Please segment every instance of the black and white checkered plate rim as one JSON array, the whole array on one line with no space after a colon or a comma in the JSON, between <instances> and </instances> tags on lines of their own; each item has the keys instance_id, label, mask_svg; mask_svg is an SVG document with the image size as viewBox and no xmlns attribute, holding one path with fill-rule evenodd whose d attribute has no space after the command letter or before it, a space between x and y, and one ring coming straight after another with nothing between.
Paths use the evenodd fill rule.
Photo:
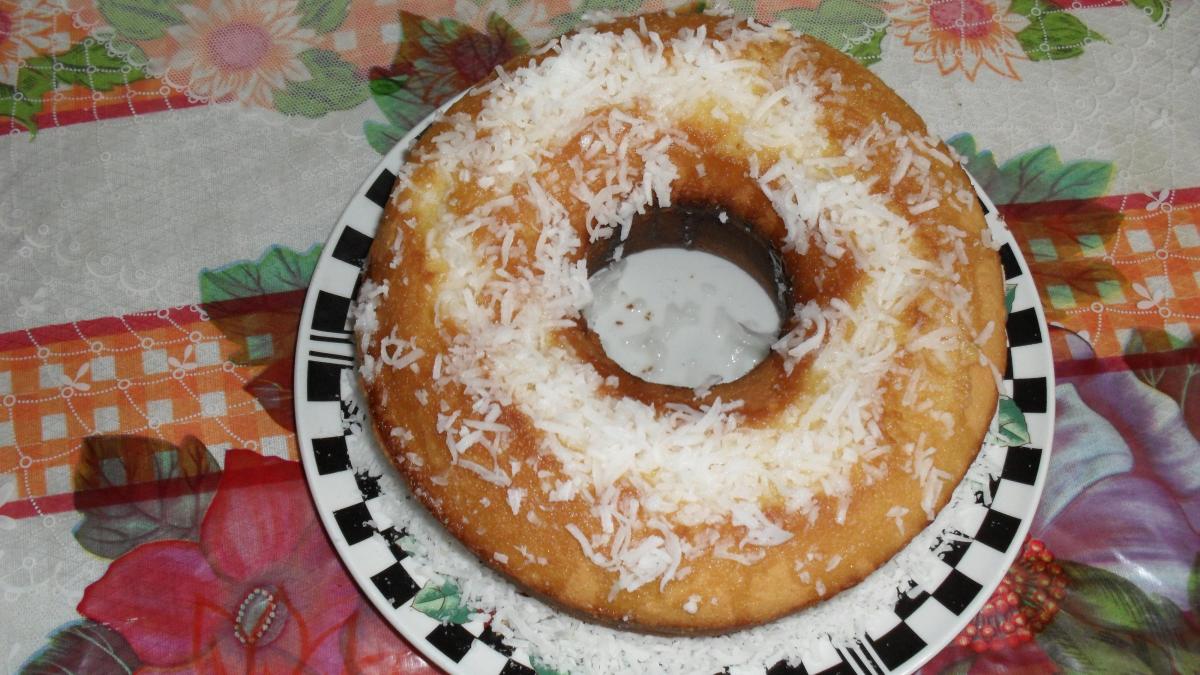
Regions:
<instances>
[{"instance_id":1,"label":"black and white checkered plate rim","mask_svg":"<svg viewBox=\"0 0 1200 675\"><path fill-rule=\"evenodd\" d=\"M534 674L526 658L506 646L482 623L443 624L411 608L411 602L420 588L397 541L405 534L391 527L376 530L369 503L386 498L375 483L358 484L343 428L341 371L355 367L348 313L361 278L365 259L407 147L429 122L417 126L388 153L355 195L336 226L318 262L302 312L295 364L295 417L300 454L319 514L341 559L372 603L412 644L434 662L451 673ZM1005 278L1017 290L1007 325L1009 356L1003 386L1025 415L1031 440L1023 446L1005 448L1000 474L992 476L980 503L971 507L977 527L955 546L929 554L929 565L937 570L938 583L915 587L899 597L890 611L865 625L874 625L849 644L837 644L796 666L781 662L765 670L768 674L857 675L910 672L931 658L955 636L984 604L1018 553L1036 507L1048 467L1054 408L1052 363L1045 320L1036 289L1019 250L987 196L974 183L991 230L1003 243L1000 251Z\"/></svg>"}]
</instances>

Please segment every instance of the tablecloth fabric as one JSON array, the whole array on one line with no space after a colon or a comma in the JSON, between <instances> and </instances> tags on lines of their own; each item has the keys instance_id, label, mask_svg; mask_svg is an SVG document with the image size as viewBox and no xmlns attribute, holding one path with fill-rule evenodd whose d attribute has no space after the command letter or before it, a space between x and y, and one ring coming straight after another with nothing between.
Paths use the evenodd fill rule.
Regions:
<instances>
[{"instance_id":1,"label":"tablecloth fabric","mask_svg":"<svg viewBox=\"0 0 1200 675\"><path fill-rule=\"evenodd\" d=\"M0 263L0 357L0 659L8 672L242 671L383 672L430 670L361 598L321 533L299 470L291 404L291 366L299 309L322 242L356 186L393 142L443 100L487 75L495 65L575 26L585 11L650 11L663 5L635 0L264 0L100 0L92 2L0 1ZM865 63L899 91L955 149L1001 208L1034 273L1052 329L1059 411L1049 481L1025 549L984 611L926 669L931 672L1156 672L1200 670L1200 397L1194 395L1200 313L1200 10L1191 2L1160 0L735 0L730 8L817 35Z\"/></svg>"}]
</instances>

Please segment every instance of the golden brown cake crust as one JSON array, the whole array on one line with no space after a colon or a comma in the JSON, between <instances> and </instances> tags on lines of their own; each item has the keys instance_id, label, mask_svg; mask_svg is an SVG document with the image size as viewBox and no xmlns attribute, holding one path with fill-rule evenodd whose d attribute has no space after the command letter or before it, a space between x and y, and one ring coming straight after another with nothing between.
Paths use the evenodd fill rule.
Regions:
<instances>
[{"instance_id":1,"label":"golden brown cake crust","mask_svg":"<svg viewBox=\"0 0 1200 675\"><path fill-rule=\"evenodd\" d=\"M858 583L894 555L927 524L921 480L901 467L914 461L902 449L920 439L935 449L934 464L949 477L936 497L934 511L942 507L976 455L996 406L995 369L1003 371L1005 352L1002 278L996 253L980 242L985 223L978 205L949 199L916 216L904 210L924 188L919 179L907 176L889 188L890 177L903 150L887 145L876 149L869 167L855 172L856 180L873 181L891 209L916 224L911 245L916 255L935 260L945 244L934 224L950 222L967 234L962 283L973 291L969 324L961 329L982 342L937 357L908 354L900 367L924 371L920 400L933 402L925 414L904 403L904 387L884 387L880 430L892 449L878 461L888 469L872 478L857 468L850 476L852 491L840 523L838 501L821 495L814 520L767 501L764 513L794 535L788 541L764 548L765 556L753 565L707 555L690 562L690 573L665 585L652 583L611 596L615 576L590 560L564 524L592 522L582 497L553 502L540 485L538 472L561 473L559 461L541 451L543 433L516 405L505 406L497 421L512 430L505 455L523 466L508 486L499 486L453 463L438 419L443 411L468 410L473 402L460 383L432 383L428 357L420 370L384 368L366 384L371 413L384 446L424 506L479 558L533 592L571 612L612 625L660 633L703 634L751 626L791 613ZM452 128L444 118L427 130L408 155L416 168L388 205L368 263L368 280L389 286L376 308L380 336L396 325L430 356L447 350L455 335L440 319L433 292L448 269L422 245L447 203L465 212L483 198L474 185L457 183L435 170L433 139ZM741 400L747 426L776 425L780 406L820 383L804 362L788 373L782 356L774 352L744 378L716 386L700 400L692 390L648 383L626 373L605 356L594 337L581 324L559 330L555 338L607 379L600 395L633 398L656 406ZM850 143L871 125L891 120L908 133L927 134L919 116L872 73L817 39L798 38L757 44L752 57L771 63L799 43L823 93L821 125L833 149ZM758 232L783 250L784 225L750 173L747 154L712 116L680 119L678 127L701 154L690 159L677 152L681 173L671 189L678 202L715 203L753 224ZM819 290L808 273L818 261L792 251L785 254L795 303L835 295L852 298L863 281L849 265L839 269ZM901 345L930 325L959 325L944 303L918 301L906 309ZM724 17L645 16L649 30L672 36L681 28L705 26L713 34ZM569 142L545 159L544 182L550 192L565 193L565 168L580 144ZM970 191L969 181L960 167L933 160L934 181ZM475 116L488 95L470 92L449 111ZM519 514L504 505L511 488L525 491ZM563 200L582 233L586 207ZM635 18L598 27L616 33L639 27ZM533 227L520 235L532 249L538 233ZM534 221L537 215L528 207L511 215ZM378 338L365 353L380 358ZM509 64L510 71L530 61L526 56ZM478 460L485 455L477 448L464 455ZM934 152L951 153L939 142ZM694 611L698 595L703 611Z\"/></svg>"}]
</instances>

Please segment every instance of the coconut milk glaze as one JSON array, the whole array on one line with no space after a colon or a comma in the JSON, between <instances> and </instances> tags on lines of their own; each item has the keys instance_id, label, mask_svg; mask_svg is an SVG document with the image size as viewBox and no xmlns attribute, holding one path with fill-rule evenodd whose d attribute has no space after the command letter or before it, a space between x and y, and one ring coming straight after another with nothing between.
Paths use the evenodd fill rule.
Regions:
<instances>
[{"instance_id":1,"label":"coconut milk glaze","mask_svg":"<svg viewBox=\"0 0 1200 675\"><path fill-rule=\"evenodd\" d=\"M736 265L711 253L663 247L633 254L591 276L593 302L583 310L589 326L598 335L607 354L625 370L649 382L697 388L738 379L765 358L780 329L780 319L772 303L759 284Z\"/></svg>"}]
</instances>

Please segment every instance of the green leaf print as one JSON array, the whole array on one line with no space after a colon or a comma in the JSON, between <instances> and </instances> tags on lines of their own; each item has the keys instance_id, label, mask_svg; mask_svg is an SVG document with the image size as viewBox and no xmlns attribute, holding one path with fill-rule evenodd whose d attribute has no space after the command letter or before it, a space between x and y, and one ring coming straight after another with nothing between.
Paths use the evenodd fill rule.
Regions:
<instances>
[{"instance_id":1,"label":"green leaf print","mask_svg":"<svg viewBox=\"0 0 1200 675\"><path fill-rule=\"evenodd\" d=\"M1007 446L1019 446L1028 443L1030 439L1027 422L1023 413L1014 400L1005 396L999 398L998 413L998 437L1001 444Z\"/></svg>"},{"instance_id":2,"label":"green leaf print","mask_svg":"<svg viewBox=\"0 0 1200 675\"><path fill-rule=\"evenodd\" d=\"M1044 159L1043 166L1021 166L1023 174L1038 172L1041 176L1037 176L1025 187L1032 191L1041 191L1055 199L1077 199L1098 196L1105 194L1115 172L1115 166L1110 162L1084 160L1076 161L1063 165L1056 151L1051 148Z\"/></svg>"},{"instance_id":3,"label":"green leaf print","mask_svg":"<svg viewBox=\"0 0 1200 675\"><path fill-rule=\"evenodd\" d=\"M372 120L364 123L364 131L368 136L368 142L381 154L386 152L413 127L435 110L437 106L433 103L423 100L419 93L407 87L409 78L405 75L396 77L372 80L370 86L373 99L387 121L386 125ZM395 142L387 143L388 138L394 138Z\"/></svg>"},{"instance_id":4,"label":"green leaf print","mask_svg":"<svg viewBox=\"0 0 1200 675\"><path fill-rule=\"evenodd\" d=\"M144 543L169 539L197 541L201 521L212 499L215 480L220 468L203 443L192 437L186 437L180 446L152 438L116 435L90 437L84 440L79 463L74 472L75 507L84 517L72 534L84 549L100 557L114 559ZM157 486L147 491L147 485Z\"/></svg>"},{"instance_id":5,"label":"green leaf print","mask_svg":"<svg viewBox=\"0 0 1200 675\"><path fill-rule=\"evenodd\" d=\"M23 68L18 75L18 89L4 83L0 83L0 116L6 116L15 120L33 133L37 131L35 115L40 112L42 105L42 96L51 89L50 79L40 74L31 75L27 68Z\"/></svg>"},{"instance_id":6,"label":"green leaf print","mask_svg":"<svg viewBox=\"0 0 1200 675\"><path fill-rule=\"evenodd\" d=\"M530 45L521 33L499 14L493 13L489 15L487 27L489 36L504 46L504 52L513 55L523 54L529 51ZM484 62L490 66L493 65L485 60Z\"/></svg>"},{"instance_id":7,"label":"green leaf print","mask_svg":"<svg viewBox=\"0 0 1200 675\"><path fill-rule=\"evenodd\" d=\"M1170 0L1128 0L1129 4L1139 9L1149 17L1154 24L1161 27L1164 26L1168 18L1170 10Z\"/></svg>"},{"instance_id":8,"label":"green leaf print","mask_svg":"<svg viewBox=\"0 0 1200 675\"><path fill-rule=\"evenodd\" d=\"M1017 289L1017 284L1013 283L1005 284L1005 294L1006 314L1011 314L1013 304L1015 300Z\"/></svg>"},{"instance_id":9,"label":"green leaf print","mask_svg":"<svg viewBox=\"0 0 1200 675\"><path fill-rule=\"evenodd\" d=\"M988 186L995 183L998 175L998 169L993 155L990 150L976 150L976 140L969 134L960 134L950 138L947 142L966 162L965 167L987 192L990 198L998 205L1004 203L993 195Z\"/></svg>"},{"instance_id":10,"label":"green leaf print","mask_svg":"<svg viewBox=\"0 0 1200 675\"><path fill-rule=\"evenodd\" d=\"M99 11L118 34L130 40L145 41L158 39L164 36L168 27L184 22L184 16L177 10L176 5L182 4L182 0L100 0L97 4Z\"/></svg>"},{"instance_id":11,"label":"green leaf print","mask_svg":"<svg viewBox=\"0 0 1200 675\"><path fill-rule=\"evenodd\" d=\"M843 50L845 53L854 58L864 65L869 66L881 60L882 59L881 44L886 32L886 27L874 28L869 40L852 44L849 48Z\"/></svg>"},{"instance_id":12,"label":"green leaf print","mask_svg":"<svg viewBox=\"0 0 1200 675\"><path fill-rule=\"evenodd\" d=\"M297 7L301 16L300 26L312 29L319 34L330 32L341 25L348 13L349 0L300 0Z\"/></svg>"},{"instance_id":13,"label":"green leaf print","mask_svg":"<svg viewBox=\"0 0 1200 675\"><path fill-rule=\"evenodd\" d=\"M869 45L874 40L877 50L887 19L879 3L871 0L824 0L814 9L792 9L779 12L776 19L786 20L795 30L820 39L840 50L849 52L860 45ZM858 48L869 55L872 49L868 46Z\"/></svg>"},{"instance_id":14,"label":"green leaf print","mask_svg":"<svg viewBox=\"0 0 1200 675\"><path fill-rule=\"evenodd\" d=\"M1194 614L1200 616L1200 554L1197 554L1189 574L1188 583L1188 596L1190 607L1190 611Z\"/></svg>"},{"instance_id":15,"label":"green leaf print","mask_svg":"<svg viewBox=\"0 0 1200 675\"><path fill-rule=\"evenodd\" d=\"M1179 609L1166 598L1150 596L1129 580L1104 569L1062 560L1061 565L1069 580L1070 591L1061 602L1062 609L1091 624L1165 642L1170 640L1170 635L1179 628L1183 619Z\"/></svg>"},{"instance_id":16,"label":"green leaf print","mask_svg":"<svg viewBox=\"0 0 1200 675\"><path fill-rule=\"evenodd\" d=\"M84 86L94 91L107 91L144 78L145 74L139 69L133 67L120 58L110 55L105 44L87 38L85 41L74 46L68 51L55 57L40 57L50 62L50 66L54 71L57 82Z\"/></svg>"},{"instance_id":17,"label":"green leaf print","mask_svg":"<svg viewBox=\"0 0 1200 675\"><path fill-rule=\"evenodd\" d=\"M257 261L241 261L220 268L200 271L201 302L207 303L274 293L306 289L321 253L322 245L314 245L302 254L283 246L276 245L270 248Z\"/></svg>"},{"instance_id":18,"label":"green leaf print","mask_svg":"<svg viewBox=\"0 0 1200 675\"><path fill-rule=\"evenodd\" d=\"M19 671L20 675L39 675L81 673L98 673L131 674L142 665L133 649L119 633L104 625L88 620L80 620L68 624L54 631L50 636L47 644L22 665Z\"/></svg>"},{"instance_id":19,"label":"green leaf print","mask_svg":"<svg viewBox=\"0 0 1200 675\"><path fill-rule=\"evenodd\" d=\"M364 123L364 134L369 145L380 154L385 154L390 151L393 146L403 138L406 133L400 126L370 120Z\"/></svg>"},{"instance_id":20,"label":"green leaf print","mask_svg":"<svg viewBox=\"0 0 1200 675\"><path fill-rule=\"evenodd\" d=\"M1009 11L1015 13L1028 17L1032 11L1036 9L1040 12L1044 4L1039 0L1012 0L1010 4Z\"/></svg>"},{"instance_id":21,"label":"green leaf print","mask_svg":"<svg viewBox=\"0 0 1200 675\"><path fill-rule=\"evenodd\" d=\"M266 365L243 389L257 398L267 413L284 428L292 428L290 370L300 309L298 302L280 302L268 299L257 303L254 311L247 311L245 303L228 304L228 300L256 298L269 294L301 291L307 288L322 251L321 245L315 245L302 253L278 245L270 247L259 259L238 261L219 268L202 270L199 276L201 302L210 319L239 348L229 359L241 365Z\"/></svg>"},{"instance_id":22,"label":"green leaf print","mask_svg":"<svg viewBox=\"0 0 1200 675\"><path fill-rule=\"evenodd\" d=\"M7 116L17 121L33 134L37 133L36 116L42 109L44 96L63 85L80 85L96 91L106 91L146 78L145 73L139 68L130 65L120 58L111 55L103 44L89 38L58 55L47 55L30 58L18 69L16 87L0 82L0 117Z\"/></svg>"},{"instance_id":23,"label":"green leaf print","mask_svg":"<svg viewBox=\"0 0 1200 675\"><path fill-rule=\"evenodd\" d=\"M728 5L733 12L739 16L753 16L755 13L756 0L729 0Z\"/></svg>"},{"instance_id":24,"label":"green leaf print","mask_svg":"<svg viewBox=\"0 0 1200 675\"><path fill-rule=\"evenodd\" d=\"M489 16L486 32L480 32L454 19L431 20L402 11L400 17L402 40L392 66L372 71L370 87L371 95L386 119L386 124L370 121L364 124L364 133L372 147L383 154L414 126L447 100L491 74L495 67L530 49L527 40L502 17L494 13Z\"/></svg>"},{"instance_id":25,"label":"green leaf print","mask_svg":"<svg viewBox=\"0 0 1200 675\"><path fill-rule=\"evenodd\" d=\"M1097 629L1082 622L1065 612L1060 612L1037 637L1037 641L1049 657L1063 670L1069 673L1121 673L1125 675L1151 675L1155 672L1151 666L1139 657L1121 637L1119 633Z\"/></svg>"},{"instance_id":26,"label":"green leaf print","mask_svg":"<svg viewBox=\"0 0 1200 675\"><path fill-rule=\"evenodd\" d=\"M412 608L444 623L462 624L467 622L473 612L460 604L461 599L458 587L452 582L445 582L439 585L428 584L417 593L413 601Z\"/></svg>"},{"instance_id":27,"label":"green leaf print","mask_svg":"<svg viewBox=\"0 0 1200 675\"><path fill-rule=\"evenodd\" d=\"M318 49L310 49L300 53L300 59L312 76L309 80L289 82L286 88L275 93L274 104L281 113L312 118L320 117L332 111L352 109L368 99L369 93L366 80L360 77L351 65L341 60L335 52Z\"/></svg>"},{"instance_id":28,"label":"green leaf print","mask_svg":"<svg viewBox=\"0 0 1200 675\"><path fill-rule=\"evenodd\" d=\"M1026 16L1031 23L1017 34L1017 38L1026 54L1031 61L1059 60L1077 57L1083 53L1086 45L1095 41L1108 41L1101 35L1091 30L1077 17L1042 0L1014 0L1009 11Z\"/></svg>"},{"instance_id":29,"label":"green leaf print","mask_svg":"<svg viewBox=\"0 0 1200 675\"><path fill-rule=\"evenodd\" d=\"M1123 649L1134 662L1119 660L1101 669L1105 672L1140 672L1139 663L1151 672L1195 672L1200 664L1200 637L1178 607L1162 596L1147 593L1128 579L1103 569L1069 561L1059 561L1069 581L1069 591L1059 604L1062 610L1058 617L1067 617L1063 632L1056 636L1061 644L1057 645L1060 655L1069 659L1065 662L1055 658L1063 666L1077 660L1087 664L1086 656L1073 652L1072 648L1090 649L1090 641L1098 640ZM1082 638L1069 634L1076 621L1090 634ZM1134 669L1125 671L1126 662ZM1047 648L1053 659L1055 652ZM1057 617L1050 627L1059 623Z\"/></svg>"},{"instance_id":30,"label":"green leaf print","mask_svg":"<svg viewBox=\"0 0 1200 675\"><path fill-rule=\"evenodd\" d=\"M967 133L950 138L948 143L967 160L966 168L980 183L991 199L998 205L1098 197L1105 194L1115 173L1115 165L1109 161L1082 160L1063 163L1054 146L1044 146L1025 152L998 167L991 151L977 150L974 138Z\"/></svg>"},{"instance_id":31,"label":"green leaf print","mask_svg":"<svg viewBox=\"0 0 1200 675\"><path fill-rule=\"evenodd\" d=\"M1005 164L1000 170L1003 177L1007 179L1012 188L1011 194L1006 195L1005 203L1021 203L1097 196L1105 191L1113 173L1113 167L1110 163L1084 160L1063 165L1057 152L1052 146L1045 146L1021 155Z\"/></svg>"}]
</instances>

